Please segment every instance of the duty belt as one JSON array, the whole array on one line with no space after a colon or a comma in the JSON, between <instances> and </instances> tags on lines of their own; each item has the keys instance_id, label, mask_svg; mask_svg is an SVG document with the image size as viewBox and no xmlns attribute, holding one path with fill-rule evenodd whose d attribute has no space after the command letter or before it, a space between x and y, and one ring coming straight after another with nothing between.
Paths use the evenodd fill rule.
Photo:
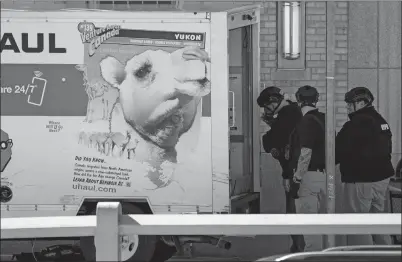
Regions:
<instances>
[{"instance_id":1,"label":"duty belt","mask_svg":"<svg viewBox=\"0 0 402 262\"><path fill-rule=\"evenodd\" d=\"M323 172L326 170L323 168L309 168L308 171L317 172Z\"/></svg>"}]
</instances>

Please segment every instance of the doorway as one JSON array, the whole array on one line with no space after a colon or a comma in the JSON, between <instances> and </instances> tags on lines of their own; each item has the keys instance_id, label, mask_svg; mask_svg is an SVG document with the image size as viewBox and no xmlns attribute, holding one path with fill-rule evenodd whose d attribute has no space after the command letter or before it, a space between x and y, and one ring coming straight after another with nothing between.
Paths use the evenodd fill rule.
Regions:
<instances>
[{"instance_id":1,"label":"doorway","mask_svg":"<svg viewBox=\"0 0 402 262\"><path fill-rule=\"evenodd\" d=\"M241 27L229 31L229 128L230 132L229 161L230 194L232 210L231 213L244 213L251 201L256 197L254 193L254 177L253 158L256 157L253 148L253 123L255 102L253 100L253 70L252 25Z\"/></svg>"}]
</instances>

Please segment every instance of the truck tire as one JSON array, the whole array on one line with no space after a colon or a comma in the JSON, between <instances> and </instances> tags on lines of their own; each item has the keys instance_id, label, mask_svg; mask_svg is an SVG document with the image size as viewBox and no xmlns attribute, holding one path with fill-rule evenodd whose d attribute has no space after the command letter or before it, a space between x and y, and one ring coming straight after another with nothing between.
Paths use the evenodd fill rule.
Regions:
<instances>
[{"instance_id":1,"label":"truck tire","mask_svg":"<svg viewBox=\"0 0 402 262\"><path fill-rule=\"evenodd\" d=\"M152 258L150 262L164 262L168 260L177 252L176 247L170 246L160 239L157 243L156 246L155 251Z\"/></svg>"},{"instance_id":2,"label":"truck tire","mask_svg":"<svg viewBox=\"0 0 402 262\"><path fill-rule=\"evenodd\" d=\"M155 248L159 238L156 236L138 236L138 245L136 250L134 254L130 258L123 260L125 258L122 256L120 261L139 262L150 262L155 252ZM96 261L96 251L94 243L94 237L81 237L80 240L80 245L85 261ZM122 210L123 214L144 214L144 211L138 207L132 204L128 203L122 203ZM91 214L95 214L97 210L94 210Z\"/></svg>"}]
</instances>

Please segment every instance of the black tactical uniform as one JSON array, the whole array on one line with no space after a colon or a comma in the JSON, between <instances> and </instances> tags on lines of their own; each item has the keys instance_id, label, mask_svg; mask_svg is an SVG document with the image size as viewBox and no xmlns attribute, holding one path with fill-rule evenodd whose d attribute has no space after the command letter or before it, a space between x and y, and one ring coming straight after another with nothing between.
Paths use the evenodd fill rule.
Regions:
<instances>
[{"instance_id":1,"label":"black tactical uniform","mask_svg":"<svg viewBox=\"0 0 402 262\"><path fill-rule=\"evenodd\" d=\"M350 120L346 122L336 137L336 164L340 163L341 179L344 183L345 213L379 213L384 212L387 194L386 194L390 179L394 172L393 166L391 161L392 145L392 134L389 126L385 119L378 113L372 105L374 98L371 92L366 87L359 87L351 89L345 96L345 99L352 111L349 115ZM380 244L385 245L390 244L390 240L389 236L383 236L357 235L355 236L348 236L348 244L353 245L361 245ZM361 107L357 109L357 104Z\"/></svg>"},{"instance_id":2,"label":"black tactical uniform","mask_svg":"<svg viewBox=\"0 0 402 262\"><path fill-rule=\"evenodd\" d=\"M318 89L307 85L299 88L296 93L296 97L303 113L303 117L297 127L292 137L292 142L291 146L292 152L292 158L297 168L294 177L290 192L293 197L298 198L295 200L296 212L299 214L315 214L322 213L326 196L325 153L325 114L319 112L316 107L319 97ZM305 247L303 251L307 252L314 251L321 251L323 248L323 239L321 235L304 235Z\"/></svg>"},{"instance_id":3,"label":"black tactical uniform","mask_svg":"<svg viewBox=\"0 0 402 262\"><path fill-rule=\"evenodd\" d=\"M377 182L389 178L395 174L391 160L392 146L392 134L389 126L385 119L377 112L373 106L369 106L349 115L350 120L346 122L336 137L336 162L340 164L341 175L341 179L343 183L370 182Z\"/></svg>"},{"instance_id":4,"label":"black tactical uniform","mask_svg":"<svg viewBox=\"0 0 402 262\"><path fill-rule=\"evenodd\" d=\"M263 137L263 145L264 149L267 153L271 153L273 149L278 151L277 155L274 154L273 157L279 161L282 168L282 175L283 179L292 179L294 166L290 166L290 162L288 157L285 157L286 150L288 150L287 146L289 145L290 134L292 133L296 126L299 122L302 116L300 109L297 104L291 101L286 101L290 104L285 106L279 111L277 116L271 126L271 128Z\"/></svg>"},{"instance_id":5,"label":"black tactical uniform","mask_svg":"<svg viewBox=\"0 0 402 262\"><path fill-rule=\"evenodd\" d=\"M267 153L271 153L273 157L279 161L282 169L282 176L284 180L291 180L293 175L293 169L296 167L291 165L292 162L289 159L289 148L290 136L302 117L302 114L297 104L288 100L284 101L284 97L280 89L276 87L268 87L262 91L257 101L257 102L260 107L264 107L265 113L263 119L272 128L263 136L262 140L264 149ZM293 243L291 248L291 252L295 252L302 251L304 247L303 235L291 235ZM285 191L286 199L286 213L295 213L296 211L294 200L289 193ZM277 113L277 117L272 116Z\"/></svg>"}]
</instances>

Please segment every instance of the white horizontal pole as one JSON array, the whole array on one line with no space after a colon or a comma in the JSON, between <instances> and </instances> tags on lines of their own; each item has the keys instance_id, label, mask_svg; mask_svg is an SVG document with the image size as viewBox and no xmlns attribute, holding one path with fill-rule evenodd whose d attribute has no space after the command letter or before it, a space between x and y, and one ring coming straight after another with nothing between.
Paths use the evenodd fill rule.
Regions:
<instances>
[{"instance_id":1,"label":"white horizontal pole","mask_svg":"<svg viewBox=\"0 0 402 262\"><path fill-rule=\"evenodd\" d=\"M135 215L123 216L121 220L119 232L146 235L277 235L300 234L332 234L336 235L353 234L396 234L401 231L401 214L317 214L282 214L256 215L246 214L244 215Z\"/></svg>"},{"instance_id":2,"label":"white horizontal pole","mask_svg":"<svg viewBox=\"0 0 402 262\"><path fill-rule=\"evenodd\" d=\"M121 235L134 234L145 235L274 235L305 234L331 234L335 235L354 234L398 234L401 230L401 214L395 214L269 214L253 215L249 214L243 215L186 215L175 214L169 215L120 215L120 203L98 203L98 222L95 216L43 217L19 218L1 218L1 239L42 238L73 237L92 236L100 234L106 227L109 231L108 238L117 233ZM105 212L101 211L106 208Z\"/></svg>"},{"instance_id":3,"label":"white horizontal pole","mask_svg":"<svg viewBox=\"0 0 402 262\"><path fill-rule=\"evenodd\" d=\"M61 217L34 217L12 218L1 218L1 239L12 239L35 238L46 238L69 237L73 237L94 236L96 225L96 216L63 216Z\"/></svg>"}]
</instances>

